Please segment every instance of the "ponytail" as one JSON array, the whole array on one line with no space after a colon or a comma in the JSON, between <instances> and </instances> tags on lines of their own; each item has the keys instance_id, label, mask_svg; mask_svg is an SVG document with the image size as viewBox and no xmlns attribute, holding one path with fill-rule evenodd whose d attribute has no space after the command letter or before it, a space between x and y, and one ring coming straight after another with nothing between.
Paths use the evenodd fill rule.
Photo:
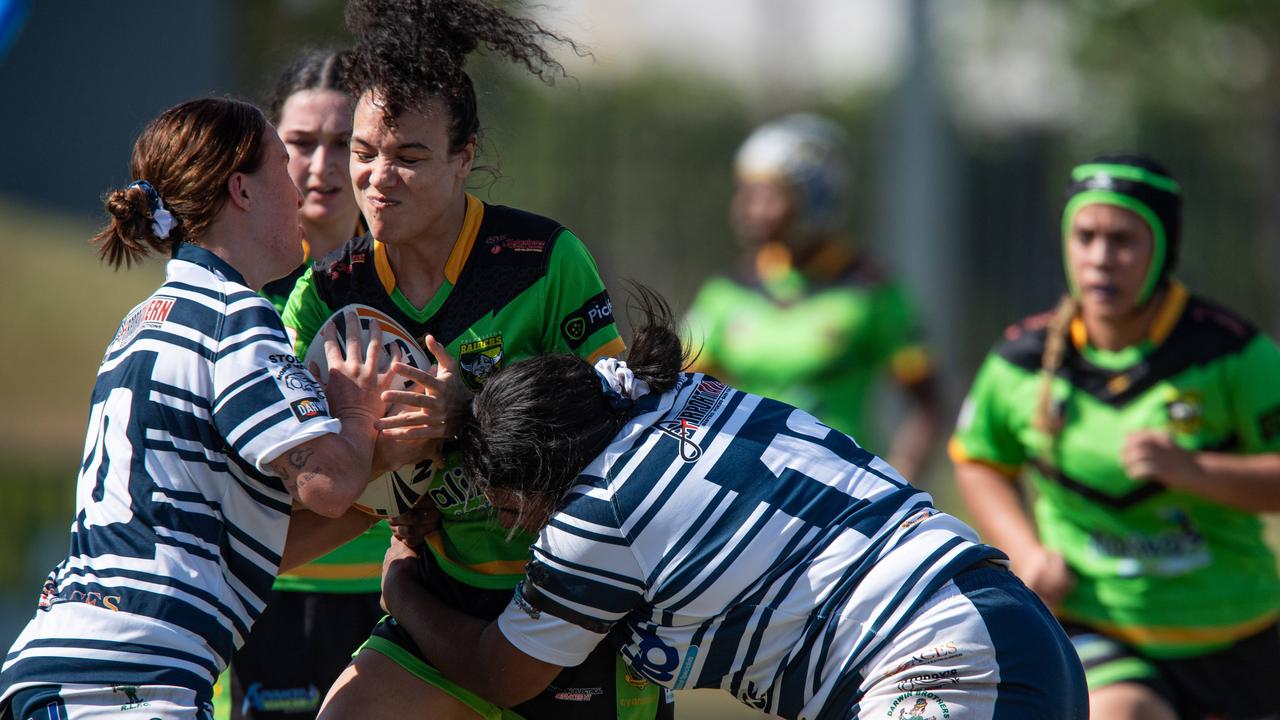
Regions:
<instances>
[{"instance_id":1,"label":"ponytail","mask_svg":"<svg viewBox=\"0 0 1280 720\"><path fill-rule=\"evenodd\" d=\"M493 375L473 402L472 413L460 435L464 462L472 482L480 489L497 489L536 499L556 507L582 470L606 448L632 415L630 399L621 402L593 366L576 355L554 354L535 357L515 364ZM643 317L626 360L627 368L656 395L675 388L688 355L674 327L669 305L654 292L636 283L629 306Z\"/></svg>"}]
</instances>

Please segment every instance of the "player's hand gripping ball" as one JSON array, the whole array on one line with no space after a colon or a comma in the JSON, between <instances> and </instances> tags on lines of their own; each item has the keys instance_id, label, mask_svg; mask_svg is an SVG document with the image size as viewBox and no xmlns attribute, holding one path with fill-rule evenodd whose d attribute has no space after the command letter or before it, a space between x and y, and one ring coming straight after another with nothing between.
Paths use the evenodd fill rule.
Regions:
<instances>
[{"instance_id":1,"label":"player's hand gripping ball","mask_svg":"<svg viewBox=\"0 0 1280 720\"><path fill-rule=\"evenodd\" d=\"M409 511L425 493L442 460L439 456L425 458L417 463L385 474L371 481L354 505L362 511L380 517L396 517ZM340 343L346 343L346 328L343 313L354 310L358 317L362 341L368 341L374 320L381 327L384 353L379 369L384 372L395 359L423 371L428 370L432 364L412 335L387 314L373 307L357 304L341 308L327 319L317 332L317 338L332 324ZM328 382L328 366L322 342L312 342L304 361L305 366L315 369L318 378L323 384ZM392 390L412 390L414 381L398 375L391 385Z\"/></svg>"}]
</instances>

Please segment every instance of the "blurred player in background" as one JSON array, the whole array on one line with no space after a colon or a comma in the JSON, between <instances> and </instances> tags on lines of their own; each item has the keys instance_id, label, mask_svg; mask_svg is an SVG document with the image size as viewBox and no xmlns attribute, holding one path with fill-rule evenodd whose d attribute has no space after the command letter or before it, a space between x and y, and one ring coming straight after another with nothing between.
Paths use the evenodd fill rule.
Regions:
<instances>
[{"instance_id":1,"label":"blurred player in background","mask_svg":"<svg viewBox=\"0 0 1280 720\"><path fill-rule=\"evenodd\" d=\"M384 600L423 650L447 658L439 667L446 675L501 705L540 692L562 666L574 665L602 645L617 647L636 675L672 688L722 688L755 710L788 718L997 718L1083 720L1087 715L1086 687L1079 659L1049 611L1008 569L1002 552L979 543L971 528L932 507L930 498L876 456L800 409L727 386L705 375L681 372L686 356L662 300L642 290L640 305L645 317L624 363L607 357L594 365L567 354L537 356L498 373L478 395L462 436L466 468L493 504L502 525L540 531L526 576L500 618L488 624L453 612L423 587L413 547L396 539L385 560ZM469 654L449 654L451 647L474 648Z\"/></svg>"},{"instance_id":2,"label":"blurred player in background","mask_svg":"<svg viewBox=\"0 0 1280 720\"><path fill-rule=\"evenodd\" d=\"M371 234L347 244L338 260L303 276L286 306L285 323L297 332L299 356L330 312L354 302L378 307L420 338L433 356L449 353L459 359L459 372L443 383L416 372L427 392L395 393L397 402L419 402L419 420L429 420L425 442L452 437L471 396L499 366L545 352L570 352L589 359L621 349L610 300L594 262L583 243L560 223L528 212L484 203L464 190L476 159L479 123L475 88L463 68L467 54L482 45L546 78L561 70L541 43L561 40L535 23L475 0L357 0L348 6L347 22L356 42L351 70L356 102L350 175ZM464 477L455 455L436 475L424 501L440 519L440 531L431 535L423 554L425 580L457 609L487 620L501 612L523 572L532 535L508 533L494 522L493 510ZM333 687L321 714L328 717L399 718L416 712L437 718L487 715L498 711L442 677L391 617L377 629ZM664 703L659 687L628 675L615 652L606 648L556 683L559 687L515 710L525 717L557 718L594 717L653 718Z\"/></svg>"},{"instance_id":3,"label":"blurred player in background","mask_svg":"<svg viewBox=\"0 0 1280 720\"><path fill-rule=\"evenodd\" d=\"M1098 157L1072 170L1061 226L1069 293L1052 313L1034 316L1010 327L984 363L966 400L951 447L959 488L979 527L989 540L1009 553L1015 570L1061 617L1087 669L1093 718L1280 718L1280 695L1251 669L1280 669L1280 590L1275 557L1264 542L1259 513L1280 510L1280 352L1273 341L1236 314L1198 297L1172 276L1181 242L1181 187L1163 167L1146 157L1116 155ZM1022 506L1017 479L1026 474L1037 491L1033 521Z\"/></svg>"},{"instance_id":4,"label":"blurred player in background","mask_svg":"<svg viewBox=\"0 0 1280 720\"><path fill-rule=\"evenodd\" d=\"M694 366L754 393L776 398L807 410L874 451L886 453L869 418L873 391L881 372L887 368L908 399L907 415L896 431L885 457L909 479L921 469L938 429L937 404L932 365L920 342L919 327L905 292L868 253L843 241L844 206L849 174L845 133L825 118L804 114L789 116L758 128L740 147L735 162L737 185L730 217L744 254L737 276L710 279L698 293L686 318L694 345L702 344Z\"/></svg>"},{"instance_id":5,"label":"blurred player in background","mask_svg":"<svg viewBox=\"0 0 1280 720\"><path fill-rule=\"evenodd\" d=\"M347 51L315 50L303 54L286 67L274 84L267 107L269 116L289 151L289 173L304 197L299 217L308 260L312 266L327 264L348 241L363 234L365 230L351 185L349 170L349 151L354 105L345 75L351 57ZM305 262L291 274L267 284L262 292L281 312L293 287L308 267Z\"/></svg>"},{"instance_id":6,"label":"blurred player in background","mask_svg":"<svg viewBox=\"0 0 1280 720\"><path fill-rule=\"evenodd\" d=\"M332 373L324 390L292 356L279 315L256 291L302 262L297 213L301 198L286 169L287 153L275 130L255 106L230 100L208 99L180 104L151 121L135 143L131 166L135 182L106 196L111 224L97 235L101 257L117 268L140 261L153 251L170 257L164 285L127 315L103 356L93 394L69 553L46 580L37 611L6 657L0 676L0 699L17 719L104 717L130 710L168 718L209 718L214 680L262 611L278 569L296 566L366 530L371 520L350 506L367 485L375 464L375 421L387 409L381 396L392 376L376 372L381 348L375 340L366 351L350 317L344 358L335 340L325 340Z\"/></svg>"},{"instance_id":7,"label":"blurred player in background","mask_svg":"<svg viewBox=\"0 0 1280 720\"><path fill-rule=\"evenodd\" d=\"M284 718L300 720L315 717L324 694L383 615L380 605L380 564L391 533L382 522L343 547L304 566L279 575L266 608L243 647L236 652L230 674L230 698L224 681L219 687L219 715L235 718ZM281 311L295 283L309 267L328 265L351 239L364 231L349 174L350 144L354 107L344 70L350 59L347 52L320 50L303 54L283 71L272 90L267 110L289 154L289 173L304 198L298 221L311 259L288 275L264 286L263 293Z\"/></svg>"}]
</instances>

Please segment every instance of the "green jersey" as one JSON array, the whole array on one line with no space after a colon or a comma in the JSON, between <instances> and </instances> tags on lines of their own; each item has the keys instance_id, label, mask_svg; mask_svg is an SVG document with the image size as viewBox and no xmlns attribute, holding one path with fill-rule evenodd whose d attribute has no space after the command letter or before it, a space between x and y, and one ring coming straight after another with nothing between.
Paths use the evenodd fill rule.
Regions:
<instances>
[{"instance_id":1,"label":"green jersey","mask_svg":"<svg viewBox=\"0 0 1280 720\"><path fill-rule=\"evenodd\" d=\"M792 267L785 250L769 245L759 253L753 271L738 279L716 278L703 285L689 310L687 321L695 348L701 342L697 366L748 392L773 397L806 410L875 452L888 452L874 437L874 428L868 420L869 397L879 373L887 369L905 386L920 382L931 376L930 362L919 341L918 326L906 294L866 257L853 255L835 243L827 243L801 268Z\"/></svg>"},{"instance_id":2,"label":"green jersey","mask_svg":"<svg viewBox=\"0 0 1280 720\"><path fill-rule=\"evenodd\" d=\"M310 270L296 285L284 312L285 326L297 334L297 353L301 358L324 320L342 306L357 303L374 306L391 316L417 338L431 333L458 361L464 380L476 390L495 369L535 355L558 352L573 353L588 359L621 353L623 345L613 320L612 305L591 255L576 236L553 220L509 208L485 204L468 194L464 224L445 266L445 282L423 308L414 307L399 290L384 245L368 236L350 242L341 257L323 270ZM443 514L442 530L428 538L428 545L444 570L458 580L483 588L512 588L522 579L533 535L519 532L512 537L497 522L490 506L467 482L455 452L446 446L446 463L429 486L428 495ZM384 532L364 556L376 578L388 542Z\"/></svg>"},{"instance_id":3,"label":"green jersey","mask_svg":"<svg viewBox=\"0 0 1280 720\"><path fill-rule=\"evenodd\" d=\"M1061 369L1051 381L1052 407L1060 429L1054 437L1036 428L1048 315L1036 316L1010 328L982 366L965 403L950 452L955 461L983 463L1013 476L1025 469L1038 493L1033 510L1043 544L1063 555L1078 581L1060 609L1062 617L1082 622L1125 641L1154 657L1182 657L1210 652L1257 632L1277 619L1280 597L1275 558L1265 544L1258 516L1126 474L1119 458L1127 436L1138 430L1163 430L1186 450L1249 453L1280 451L1280 352L1273 341L1230 312L1188 294L1182 284L1172 284L1147 341L1114 353L1089 347L1081 320L1075 319Z\"/></svg>"}]
</instances>

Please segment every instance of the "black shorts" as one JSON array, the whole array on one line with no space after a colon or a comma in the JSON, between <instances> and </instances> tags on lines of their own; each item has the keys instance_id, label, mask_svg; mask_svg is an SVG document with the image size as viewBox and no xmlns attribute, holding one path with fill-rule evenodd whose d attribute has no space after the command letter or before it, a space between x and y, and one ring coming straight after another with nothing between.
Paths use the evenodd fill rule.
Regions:
<instances>
[{"instance_id":1,"label":"black shorts","mask_svg":"<svg viewBox=\"0 0 1280 720\"><path fill-rule=\"evenodd\" d=\"M615 649L607 643L601 643L582 664L562 671L541 694L509 710L528 720L597 720L605 718L617 718L629 720L672 720L674 713L673 694L667 689L631 675ZM386 655L423 681L438 687L481 712L481 706L487 704L440 676L409 635L393 618L388 617L375 628L366 647ZM472 616L490 620L496 619L511 601L512 589L494 590L477 588L460 582L440 570L430 552L424 552L424 575L427 587L440 599L454 609Z\"/></svg>"},{"instance_id":2,"label":"black shorts","mask_svg":"<svg viewBox=\"0 0 1280 720\"><path fill-rule=\"evenodd\" d=\"M380 606L380 592L351 594L273 591L264 612L254 625L243 647L234 654L231 666L231 719L307 720L315 717L327 691L384 614Z\"/></svg>"},{"instance_id":3,"label":"black shorts","mask_svg":"<svg viewBox=\"0 0 1280 720\"><path fill-rule=\"evenodd\" d=\"M1176 711L1181 720L1280 720L1280 691L1271 685L1280 675L1280 626L1273 625L1224 649L1203 655L1176 659L1158 659L1147 656L1130 646L1082 624L1067 622L1064 626L1083 663L1090 690L1121 682L1132 682L1148 687L1167 701Z\"/></svg>"}]
</instances>

